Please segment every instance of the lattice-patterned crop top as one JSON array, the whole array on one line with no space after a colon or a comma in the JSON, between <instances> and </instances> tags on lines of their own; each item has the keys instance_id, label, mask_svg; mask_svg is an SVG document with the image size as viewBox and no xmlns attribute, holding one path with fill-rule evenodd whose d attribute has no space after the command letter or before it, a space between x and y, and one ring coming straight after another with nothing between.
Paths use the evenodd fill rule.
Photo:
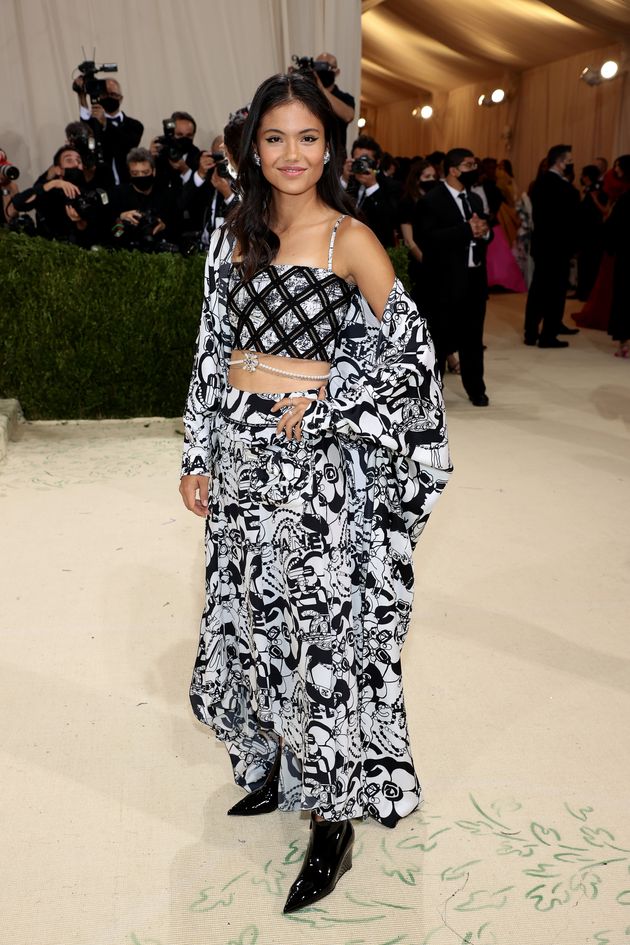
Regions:
<instances>
[{"instance_id":1,"label":"lattice-patterned crop top","mask_svg":"<svg viewBox=\"0 0 630 945\"><path fill-rule=\"evenodd\" d=\"M328 361L332 359L338 332L356 288L331 270L335 238L343 216L335 222L330 240L327 269L291 264L269 265L254 275L250 281L242 281L236 264L233 268L228 289L227 306L233 337L233 348L295 358Z\"/></svg>"}]
</instances>

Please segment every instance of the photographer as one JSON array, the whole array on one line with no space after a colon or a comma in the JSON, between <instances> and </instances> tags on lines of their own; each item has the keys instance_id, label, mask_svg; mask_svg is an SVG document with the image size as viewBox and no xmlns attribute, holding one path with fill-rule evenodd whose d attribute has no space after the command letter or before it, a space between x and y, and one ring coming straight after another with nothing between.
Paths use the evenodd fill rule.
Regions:
<instances>
[{"instance_id":1,"label":"photographer","mask_svg":"<svg viewBox=\"0 0 630 945\"><path fill-rule=\"evenodd\" d=\"M395 232L397 217L397 198L394 187L387 177L379 173L379 167L382 151L378 143L368 136L361 136L353 143L351 157L344 162L341 181L342 185L355 200L357 208L384 247L395 246Z\"/></svg>"},{"instance_id":2,"label":"photographer","mask_svg":"<svg viewBox=\"0 0 630 945\"><path fill-rule=\"evenodd\" d=\"M154 158L146 148L134 148L127 155L129 182L118 187L112 197L112 209L116 222L113 230L114 244L119 247L147 252L177 251L178 233L175 199L172 192L157 183Z\"/></svg>"},{"instance_id":3,"label":"photographer","mask_svg":"<svg viewBox=\"0 0 630 945\"><path fill-rule=\"evenodd\" d=\"M83 121L69 123L65 129L67 145L74 148L82 157L83 171L88 186L100 188L111 194L115 185L113 171L111 165L107 163L102 145L97 139L89 125Z\"/></svg>"},{"instance_id":4,"label":"photographer","mask_svg":"<svg viewBox=\"0 0 630 945\"><path fill-rule=\"evenodd\" d=\"M339 155L345 157L347 150L346 136L348 125L354 120L355 106L355 100L353 96L339 89L336 84L336 79L340 72L336 57L332 54L323 51L315 58L293 56L294 65L288 68L289 73L297 71L309 75L314 78L319 87L328 100L335 115L335 123L337 130L337 151Z\"/></svg>"},{"instance_id":5,"label":"photographer","mask_svg":"<svg viewBox=\"0 0 630 945\"><path fill-rule=\"evenodd\" d=\"M184 187L182 205L187 228L197 232L199 244L203 248L207 248L212 231L223 223L230 209L238 199L234 189L234 180L229 168L238 169L242 131L247 115L247 109L243 108L230 117L223 136L219 135L213 140L210 152L202 152L198 169Z\"/></svg>"},{"instance_id":6,"label":"photographer","mask_svg":"<svg viewBox=\"0 0 630 945\"><path fill-rule=\"evenodd\" d=\"M63 146L54 155L50 181L40 178L32 187L13 196L13 205L20 214L36 210L37 233L44 238L72 243L87 248L106 241L110 220L107 194L102 190L89 187L85 179L81 156L76 150L68 146Z\"/></svg>"},{"instance_id":7,"label":"photographer","mask_svg":"<svg viewBox=\"0 0 630 945\"><path fill-rule=\"evenodd\" d=\"M336 118L340 148L340 154L346 154L346 135L348 125L353 121L355 112L355 100L353 96L339 89L336 83L336 79L340 72L336 57L330 53L324 52L318 55L315 60L316 63L325 63L329 68L321 70L316 67L315 76L320 87L329 101Z\"/></svg>"},{"instance_id":8,"label":"photographer","mask_svg":"<svg viewBox=\"0 0 630 945\"><path fill-rule=\"evenodd\" d=\"M8 159L5 151L0 148L0 187L2 198L2 225L9 224L17 218L19 214L12 201L19 191L17 183L17 178L19 175L19 171Z\"/></svg>"},{"instance_id":9,"label":"photographer","mask_svg":"<svg viewBox=\"0 0 630 945\"><path fill-rule=\"evenodd\" d=\"M152 139L150 150L156 164L156 174L159 183L179 190L192 176L198 167L201 152L194 144L194 137L197 127L195 120L188 112L176 111L168 119L163 120L163 134Z\"/></svg>"},{"instance_id":10,"label":"photographer","mask_svg":"<svg viewBox=\"0 0 630 945\"><path fill-rule=\"evenodd\" d=\"M98 99L93 99L90 107L86 94L84 76L82 75L74 80L73 87L78 93L80 105L80 118L89 124L97 140L102 146L103 155L107 166L111 167L115 183L119 184L128 180L126 157L129 151L139 145L144 129L141 122L126 115L121 108L123 96L120 84L116 79L97 80L102 83Z\"/></svg>"}]
</instances>

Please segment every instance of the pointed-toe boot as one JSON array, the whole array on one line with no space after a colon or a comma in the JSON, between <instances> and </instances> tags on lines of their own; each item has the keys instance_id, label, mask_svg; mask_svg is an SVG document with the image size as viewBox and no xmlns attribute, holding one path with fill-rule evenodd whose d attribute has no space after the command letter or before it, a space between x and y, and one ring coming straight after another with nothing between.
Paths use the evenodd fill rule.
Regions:
<instances>
[{"instance_id":1,"label":"pointed-toe boot","mask_svg":"<svg viewBox=\"0 0 630 945\"><path fill-rule=\"evenodd\" d=\"M283 912L287 914L305 907L323 898L333 891L338 881L352 866L352 851L354 840L354 830L349 820L333 822L311 820L311 830L309 843L301 870L290 891Z\"/></svg>"},{"instance_id":2,"label":"pointed-toe boot","mask_svg":"<svg viewBox=\"0 0 630 945\"><path fill-rule=\"evenodd\" d=\"M269 772L265 781L261 787L247 795L227 811L228 816L249 816L274 812L278 807L278 794L281 756L282 752L279 748L272 767Z\"/></svg>"}]
</instances>

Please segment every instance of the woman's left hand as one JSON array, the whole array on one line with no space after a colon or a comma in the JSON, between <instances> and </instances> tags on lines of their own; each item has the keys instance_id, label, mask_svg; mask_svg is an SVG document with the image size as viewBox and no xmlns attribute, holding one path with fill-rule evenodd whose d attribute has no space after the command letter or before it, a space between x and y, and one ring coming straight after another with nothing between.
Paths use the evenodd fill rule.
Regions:
<instances>
[{"instance_id":1,"label":"woman's left hand","mask_svg":"<svg viewBox=\"0 0 630 945\"><path fill-rule=\"evenodd\" d=\"M271 408L271 412L276 412L284 408L288 408L280 420L276 429L276 435L280 435L284 433L287 439L301 440L301 422L306 411L315 398L289 395L279 401ZM317 399L324 399L326 392L326 387L324 384L319 390Z\"/></svg>"}]
</instances>

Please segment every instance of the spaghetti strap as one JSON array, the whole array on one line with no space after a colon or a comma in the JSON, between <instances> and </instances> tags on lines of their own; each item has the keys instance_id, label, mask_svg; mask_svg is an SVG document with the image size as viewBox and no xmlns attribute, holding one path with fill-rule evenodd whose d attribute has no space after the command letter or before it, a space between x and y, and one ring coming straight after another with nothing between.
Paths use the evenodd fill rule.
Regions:
<instances>
[{"instance_id":1,"label":"spaghetti strap","mask_svg":"<svg viewBox=\"0 0 630 945\"><path fill-rule=\"evenodd\" d=\"M333 257L334 247L337 231L341 222L342 222L346 215L347 214L342 214L336 221L333 228L332 232L329 246L328 261L328 271L332 271L332 263Z\"/></svg>"}]
</instances>

